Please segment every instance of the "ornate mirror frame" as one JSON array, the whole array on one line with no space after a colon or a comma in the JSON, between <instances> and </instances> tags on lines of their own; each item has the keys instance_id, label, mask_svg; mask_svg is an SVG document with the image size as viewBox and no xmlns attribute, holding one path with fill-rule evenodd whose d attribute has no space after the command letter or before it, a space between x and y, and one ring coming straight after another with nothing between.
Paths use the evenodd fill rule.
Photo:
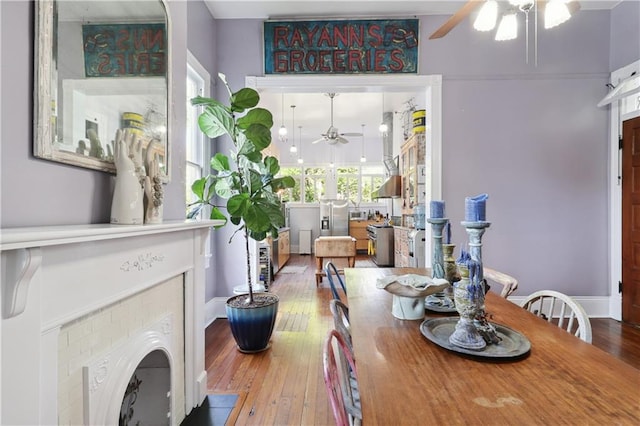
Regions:
<instances>
[{"instance_id":1,"label":"ornate mirror frame","mask_svg":"<svg viewBox=\"0 0 640 426\"><path fill-rule=\"evenodd\" d=\"M146 20L130 12L151 1L112 0L107 10L110 14L118 4L129 9L118 18L112 16L92 17L92 22L77 20L82 26L81 36L73 46L59 46L58 3L71 5L80 16L82 12L74 8L84 5L104 5L108 2L91 2L56 0L36 0L35 6L34 87L34 141L33 148L35 157L91 169L116 173L112 155L112 142L117 128L131 128L140 134L145 148L151 139L160 139L162 143L158 153L164 160L162 181L166 183L170 181L171 91L171 53L169 48L171 31L167 4L165 0L157 0L158 7L164 14L164 22L160 16ZM84 29L92 24L101 25L108 30L114 28L129 31L131 43L127 46L133 46L136 32L158 25L161 30L164 23L164 42L147 44L163 51L143 52L144 57L134 68L124 68L133 62L132 58L137 52L123 54L119 51L119 61L112 58L110 64L112 70L120 64L121 70L126 69L126 75L117 76L115 70L106 76L97 76L94 68L90 71L86 46L82 38L88 39ZM76 57L75 68L85 68L80 79L63 79L58 77L58 58L68 52ZM92 123L91 104L105 110L97 113L96 117L108 117L103 121L96 119ZM100 130L101 139L88 131L98 131L101 122L105 123ZM102 57L94 52L94 60L100 61ZM130 113L127 105L137 105ZM108 94L111 100L103 101ZM164 74L157 71L164 67Z\"/></svg>"}]
</instances>

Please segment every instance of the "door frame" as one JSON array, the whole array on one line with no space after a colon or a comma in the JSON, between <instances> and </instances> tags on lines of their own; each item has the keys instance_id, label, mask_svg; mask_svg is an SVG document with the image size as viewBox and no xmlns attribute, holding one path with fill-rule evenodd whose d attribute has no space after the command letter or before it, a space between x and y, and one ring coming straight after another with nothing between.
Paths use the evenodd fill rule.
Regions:
<instances>
[{"instance_id":1,"label":"door frame","mask_svg":"<svg viewBox=\"0 0 640 426\"><path fill-rule=\"evenodd\" d=\"M616 320L622 320L622 296L619 290L619 284L622 280L622 189L620 178L621 174L621 153L619 149L619 139L622 135L622 122L640 115L640 109L627 113L622 113L620 107L622 100L610 103L609 136L609 231L609 281L610 285L609 306L609 316ZM611 72L610 83L616 86L624 79L630 76L633 71L640 73L640 60Z\"/></svg>"},{"instance_id":2,"label":"door frame","mask_svg":"<svg viewBox=\"0 0 640 426\"><path fill-rule=\"evenodd\" d=\"M245 86L259 91L276 93L299 92L316 92L320 93L333 92L394 92L419 91L424 90L425 96L425 109L430 112L426 115L426 125L429 130L426 134L426 140L427 152L430 152L431 184L430 188L426 188L425 203L432 199L438 200L442 198L442 75L290 75L275 75L262 77L254 76L245 76ZM425 239L425 266L431 266L431 239ZM394 140L393 151L399 153L403 141ZM389 200L392 204L398 200ZM392 205L392 209L400 205Z\"/></svg>"}]
</instances>

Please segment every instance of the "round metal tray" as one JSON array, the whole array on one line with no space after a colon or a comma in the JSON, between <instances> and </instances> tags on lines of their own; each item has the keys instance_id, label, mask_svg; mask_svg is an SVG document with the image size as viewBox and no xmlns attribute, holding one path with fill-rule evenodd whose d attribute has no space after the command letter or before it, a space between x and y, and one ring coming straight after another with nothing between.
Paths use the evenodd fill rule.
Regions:
<instances>
[{"instance_id":1,"label":"round metal tray","mask_svg":"<svg viewBox=\"0 0 640 426\"><path fill-rule=\"evenodd\" d=\"M455 317L443 317L427 319L420 324L420 331L425 337L439 346L451 351L483 358L505 359L521 357L530 351L531 345L528 339L522 334L503 325L499 324L491 323L495 328L498 335L501 339L500 343L487 345L483 350L471 350L456 346L449 342L449 337L453 332L460 317Z\"/></svg>"},{"instance_id":2,"label":"round metal tray","mask_svg":"<svg viewBox=\"0 0 640 426\"><path fill-rule=\"evenodd\" d=\"M425 298L425 308L429 311L440 313L458 313L455 307L455 303L453 306L443 306L440 302L444 298L444 294L440 292L441 293L436 293ZM431 301L437 303L428 303Z\"/></svg>"}]
</instances>

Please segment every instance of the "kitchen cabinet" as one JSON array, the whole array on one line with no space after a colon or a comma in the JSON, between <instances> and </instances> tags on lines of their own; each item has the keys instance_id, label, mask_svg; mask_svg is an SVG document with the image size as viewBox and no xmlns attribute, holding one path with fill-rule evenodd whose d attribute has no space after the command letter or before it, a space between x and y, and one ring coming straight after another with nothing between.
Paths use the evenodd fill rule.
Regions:
<instances>
[{"instance_id":1,"label":"kitchen cabinet","mask_svg":"<svg viewBox=\"0 0 640 426\"><path fill-rule=\"evenodd\" d=\"M412 215L414 205L424 202L426 183L425 157L426 151L426 141L424 133L416 133L407 139L407 141L402 145L400 157L401 159L400 169L402 180L402 215Z\"/></svg>"},{"instance_id":2,"label":"kitchen cabinet","mask_svg":"<svg viewBox=\"0 0 640 426\"><path fill-rule=\"evenodd\" d=\"M282 268L290 258L290 229L282 230L278 233L278 262L279 268Z\"/></svg>"},{"instance_id":3,"label":"kitchen cabinet","mask_svg":"<svg viewBox=\"0 0 640 426\"><path fill-rule=\"evenodd\" d=\"M394 267L409 267L409 233L414 229L410 228L397 226L394 226Z\"/></svg>"},{"instance_id":4,"label":"kitchen cabinet","mask_svg":"<svg viewBox=\"0 0 640 426\"><path fill-rule=\"evenodd\" d=\"M356 239L356 251L367 251L368 247L368 240L367 225L372 224L379 223L372 220L349 220L349 235Z\"/></svg>"}]
</instances>

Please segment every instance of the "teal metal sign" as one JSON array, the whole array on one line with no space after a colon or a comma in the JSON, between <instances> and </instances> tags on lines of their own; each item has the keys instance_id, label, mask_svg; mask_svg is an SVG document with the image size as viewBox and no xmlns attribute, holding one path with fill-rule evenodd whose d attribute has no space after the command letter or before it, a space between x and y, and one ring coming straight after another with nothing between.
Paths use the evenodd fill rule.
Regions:
<instances>
[{"instance_id":1,"label":"teal metal sign","mask_svg":"<svg viewBox=\"0 0 640 426\"><path fill-rule=\"evenodd\" d=\"M419 19L379 19L377 20L335 20L313 21L264 21L264 62L265 74L330 74L389 73L417 73L419 34Z\"/></svg>"},{"instance_id":2,"label":"teal metal sign","mask_svg":"<svg viewBox=\"0 0 640 426\"><path fill-rule=\"evenodd\" d=\"M122 77L145 76L166 76L166 27L164 23L148 23L146 24L110 24L82 25L85 73L86 77Z\"/></svg>"}]
</instances>

